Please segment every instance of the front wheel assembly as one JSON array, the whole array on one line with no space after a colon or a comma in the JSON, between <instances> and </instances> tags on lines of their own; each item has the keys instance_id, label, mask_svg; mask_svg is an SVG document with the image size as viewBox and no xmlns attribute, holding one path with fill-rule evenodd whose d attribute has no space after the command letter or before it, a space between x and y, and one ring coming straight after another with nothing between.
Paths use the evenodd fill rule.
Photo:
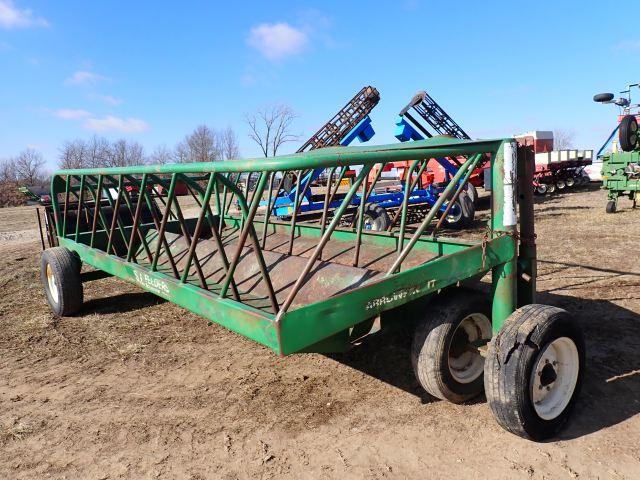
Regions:
<instances>
[{"instance_id":1,"label":"front wheel assembly","mask_svg":"<svg viewBox=\"0 0 640 480\"><path fill-rule=\"evenodd\" d=\"M585 363L585 344L580 328L567 311L552 306L533 304L522 307L509 316L500 330L490 344L485 362L484 375L485 391L488 403L498 423L507 430L521 437L538 441L555 436L566 423L570 416L579 393L583 379Z\"/></svg>"}]
</instances>

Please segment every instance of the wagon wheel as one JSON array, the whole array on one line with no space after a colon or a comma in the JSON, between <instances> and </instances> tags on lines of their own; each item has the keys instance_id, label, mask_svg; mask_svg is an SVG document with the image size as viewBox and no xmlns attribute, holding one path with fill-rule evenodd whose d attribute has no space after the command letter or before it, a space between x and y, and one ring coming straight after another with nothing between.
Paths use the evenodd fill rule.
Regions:
<instances>
[{"instance_id":1,"label":"wagon wheel","mask_svg":"<svg viewBox=\"0 0 640 480\"><path fill-rule=\"evenodd\" d=\"M54 247L44 251L41 260L41 279L45 292L46 299L55 315L62 316L71 315L79 310L83 302L83 291L80 273L81 264L78 255L64 247Z\"/></svg>"},{"instance_id":2,"label":"wagon wheel","mask_svg":"<svg viewBox=\"0 0 640 480\"><path fill-rule=\"evenodd\" d=\"M583 336L577 324L565 310L545 305L533 305L522 307L509 316L496 336L490 343L486 359L484 373L487 401L498 423L507 430L521 437L536 440L541 440L554 436L567 422L577 398L583 380L585 360L585 348Z\"/></svg>"},{"instance_id":3,"label":"wagon wheel","mask_svg":"<svg viewBox=\"0 0 640 480\"><path fill-rule=\"evenodd\" d=\"M490 305L486 298L478 292L466 289L457 289L442 294L435 299L433 305L429 304L428 309L418 321L414 335L411 351L411 356L414 372L421 386L429 393L438 398L456 403L461 403L482 393L484 360L478 349L479 345L489 340L491 336Z\"/></svg>"},{"instance_id":4,"label":"wagon wheel","mask_svg":"<svg viewBox=\"0 0 640 480\"><path fill-rule=\"evenodd\" d=\"M574 178L572 177L570 177L565 180L566 187L572 187L574 186L576 182Z\"/></svg>"},{"instance_id":5,"label":"wagon wheel","mask_svg":"<svg viewBox=\"0 0 640 480\"><path fill-rule=\"evenodd\" d=\"M556 186L558 190L563 190L566 186L566 184L564 180L559 180L556 182Z\"/></svg>"},{"instance_id":6,"label":"wagon wheel","mask_svg":"<svg viewBox=\"0 0 640 480\"><path fill-rule=\"evenodd\" d=\"M547 193L553 194L556 190L556 186L554 183L545 184L547 185Z\"/></svg>"}]
</instances>

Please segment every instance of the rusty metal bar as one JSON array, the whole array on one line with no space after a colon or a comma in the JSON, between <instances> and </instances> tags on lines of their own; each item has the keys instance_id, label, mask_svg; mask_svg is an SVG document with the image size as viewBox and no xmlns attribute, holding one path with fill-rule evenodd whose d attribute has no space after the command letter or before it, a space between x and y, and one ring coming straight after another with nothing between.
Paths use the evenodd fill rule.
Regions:
<instances>
[{"instance_id":1,"label":"rusty metal bar","mask_svg":"<svg viewBox=\"0 0 640 480\"><path fill-rule=\"evenodd\" d=\"M297 216L297 212L299 207L298 204L300 200L300 183L302 176L302 170L299 170L296 185L296 191L294 197L294 201L291 219L290 226L290 235L288 249L288 255L292 255L295 233L295 229Z\"/></svg>"},{"instance_id":2,"label":"rusty metal bar","mask_svg":"<svg viewBox=\"0 0 640 480\"><path fill-rule=\"evenodd\" d=\"M352 199L355 193L369 173L371 169L371 165L364 165L356 180L347 193L331 222L327 230L321 237L317 246L288 295L280 309L276 320L277 322L288 309L302 286L318 258L320 253L330 238L333 232L339 224L340 219L346 210Z\"/></svg>"},{"instance_id":3,"label":"rusty metal bar","mask_svg":"<svg viewBox=\"0 0 640 480\"><path fill-rule=\"evenodd\" d=\"M270 175L268 187L268 195L266 204L267 208L265 214L261 244L263 250L266 245L267 230L268 224L269 219L271 214L272 208L273 186L275 178L275 172L270 172ZM277 200L277 194L276 197Z\"/></svg>"},{"instance_id":4,"label":"rusty metal bar","mask_svg":"<svg viewBox=\"0 0 640 480\"><path fill-rule=\"evenodd\" d=\"M40 236L42 248L43 252L45 250L45 246L44 237L42 231L42 227L40 215L40 212L38 208L35 209L38 225L38 229Z\"/></svg>"},{"instance_id":5,"label":"rusty metal bar","mask_svg":"<svg viewBox=\"0 0 640 480\"><path fill-rule=\"evenodd\" d=\"M258 183L257 190L258 194L254 196L253 201L246 215L246 221L239 238L238 242L238 246L231 262L220 293L221 298L225 297L232 279L243 249L246 242L247 236L251 235L252 240L255 252L262 275L268 290L268 294L274 313L278 312L278 304L270 277L260 247L260 243L252 223L258 207L260 199L265 188L267 176L265 172L262 172ZM246 211L246 203L241 202L241 208Z\"/></svg>"},{"instance_id":6,"label":"rusty metal bar","mask_svg":"<svg viewBox=\"0 0 640 480\"><path fill-rule=\"evenodd\" d=\"M359 261L360 251L362 236L362 232L364 220L364 214L366 199L366 194L368 190L368 174L364 180L363 187L363 192L359 208L359 213L357 223L356 244L355 248L353 265L358 268Z\"/></svg>"},{"instance_id":7,"label":"rusty metal bar","mask_svg":"<svg viewBox=\"0 0 640 480\"><path fill-rule=\"evenodd\" d=\"M84 190L85 176L83 175L80 180L80 192L78 198L78 205L76 215L76 222L74 240L76 243L78 240L80 224L80 220L82 211L84 195Z\"/></svg>"},{"instance_id":8,"label":"rusty metal bar","mask_svg":"<svg viewBox=\"0 0 640 480\"><path fill-rule=\"evenodd\" d=\"M95 194L92 193L94 200L94 210L92 222L92 228L90 240L90 247L93 248L96 230L97 228L97 222L98 216L100 216L105 232L107 231L106 219L104 219L103 213L101 207L101 199L103 179L103 175L98 175L98 178L96 187Z\"/></svg>"},{"instance_id":9,"label":"rusty metal bar","mask_svg":"<svg viewBox=\"0 0 640 480\"><path fill-rule=\"evenodd\" d=\"M139 222L143 204L141 194L140 192L146 190L147 176L146 172L142 176L140 185L139 190L139 196L134 216L133 217L132 231L131 233L127 255L127 261L131 261L133 254L133 242L135 233L138 229ZM153 258L149 248L144 237L141 232L138 232L140 238L144 245L150 262L152 262Z\"/></svg>"},{"instance_id":10,"label":"rusty metal bar","mask_svg":"<svg viewBox=\"0 0 640 480\"><path fill-rule=\"evenodd\" d=\"M170 208L174 197L177 178L177 173L172 174L172 175L167 198L167 202L165 204L165 211L162 217L160 228L158 232L158 240L154 257L151 267L151 271L157 271L157 265L159 258L161 247L166 242L166 251L170 253L170 248L167 242L164 241L167 222L170 215ZM178 271L176 269L175 274L176 278L180 278Z\"/></svg>"},{"instance_id":11,"label":"rusty metal bar","mask_svg":"<svg viewBox=\"0 0 640 480\"><path fill-rule=\"evenodd\" d=\"M150 211L155 228L159 233L160 229L160 222L158 219L156 211L156 204L154 203L152 198L145 188L141 193ZM162 244L165 248L170 265L173 273L176 278L179 278L179 273L177 269L177 266L170 250L170 246L164 235L158 238L158 245ZM155 175L150 175L153 181L159 180ZM131 179L131 175L126 177ZM153 186L151 186L152 192L153 190ZM151 260L151 261L153 265L153 260Z\"/></svg>"},{"instance_id":12,"label":"rusty metal bar","mask_svg":"<svg viewBox=\"0 0 640 480\"><path fill-rule=\"evenodd\" d=\"M65 202L63 214L62 233L61 237L66 237L67 214L68 209L69 197L70 185L71 175L66 175L65 194Z\"/></svg>"},{"instance_id":13,"label":"rusty metal bar","mask_svg":"<svg viewBox=\"0 0 640 480\"><path fill-rule=\"evenodd\" d=\"M430 224L442 205L449 196L461 178L467 171L471 165L471 162L465 162L456 173L443 192L429 211L429 212L418 228L414 233L409 242L403 249L386 274L388 276L396 273L401 266L402 263L429 224Z\"/></svg>"}]
</instances>

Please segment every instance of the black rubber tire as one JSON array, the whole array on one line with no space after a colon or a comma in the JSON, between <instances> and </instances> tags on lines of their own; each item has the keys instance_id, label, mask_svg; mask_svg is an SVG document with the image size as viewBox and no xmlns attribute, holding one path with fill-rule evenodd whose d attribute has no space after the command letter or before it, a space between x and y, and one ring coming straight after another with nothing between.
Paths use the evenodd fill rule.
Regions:
<instances>
[{"instance_id":1,"label":"black rubber tire","mask_svg":"<svg viewBox=\"0 0 640 480\"><path fill-rule=\"evenodd\" d=\"M614 94L612 93L602 93L594 95L593 100L593 101L598 102L606 102L610 101L614 99Z\"/></svg>"},{"instance_id":2,"label":"black rubber tire","mask_svg":"<svg viewBox=\"0 0 640 480\"><path fill-rule=\"evenodd\" d=\"M365 221L369 221L372 227L367 230L374 231L386 231L391 224L391 220L388 214L384 208L375 203L370 203L365 205L364 210L364 215Z\"/></svg>"},{"instance_id":3,"label":"black rubber tire","mask_svg":"<svg viewBox=\"0 0 640 480\"><path fill-rule=\"evenodd\" d=\"M558 180L556 183L556 188L559 190L563 190L566 186L566 184L564 180Z\"/></svg>"},{"instance_id":4,"label":"black rubber tire","mask_svg":"<svg viewBox=\"0 0 640 480\"><path fill-rule=\"evenodd\" d=\"M609 200L606 205L606 206L605 210L607 214L612 214L616 212L616 202L613 200Z\"/></svg>"},{"instance_id":5,"label":"black rubber tire","mask_svg":"<svg viewBox=\"0 0 640 480\"><path fill-rule=\"evenodd\" d=\"M520 308L510 315L490 344L485 361L484 378L487 401L498 423L508 431L524 438L539 441L555 436L566 423L570 416L578 396L584 376L585 358L585 348L583 335L578 325L568 312L559 308L546 305L532 304ZM550 343L561 337L568 337L575 345L578 355L578 371L576 383L567 405L556 417L547 420L539 416L534 407L532 395L532 381L534 369L539 356Z\"/></svg>"},{"instance_id":6,"label":"black rubber tire","mask_svg":"<svg viewBox=\"0 0 640 480\"><path fill-rule=\"evenodd\" d=\"M464 229L472 224L475 216L475 206L465 191L461 191L456 203L462 209L462 214L459 218L452 220L449 219L450 215L446 216L444 224L449 228L456 229Z\"/></svg>"},{"instance_id":7,"label":"black rubber tire","mask_svg":"<svg viewBox=\"0 0 640 480\"><path fill-rule=\"evenodd\" d=\"M620 121L619 132L619 143L622 150L626 152L633 151L636 147L638 143L638 124L635 115L627 115Z\"/></svg>"},{"instance_id":8,"label":"black rubber tire","mask_svg":"<svg viewBox=\"0 0 640 480\"><path fill-rule=\"evenodd\" d=\"M477 188L472 184L471 183L467 183L466 188L466 192L469 197L473 203L475 208L477 204L478 199L479 195L478 196Z\"/></svg>"},{"instance_id":9,"label":"black rubber tire","mask_svg":"<svg viewBox=\"0 0 640 480\"><path fill-rule=\"evenodd\" d=\"M572 177L569 177L565 180L565 184L567 188L570 188L576 185L576 178Z\"/></svg>"},{"instance_id":10,"label":"black rubber tire","mask_svg":"<svg viewBox=\"0 0 640 480\"><path fill-rule=\"evenodd\" d=\"M551 194L556 192L556 186L554 183L545 184L547 185L547 193Z\"/></svg>"},{"instance_id":11,"label":"black rubber tire","mask_svg":"<svg viewBox=\"0 0 640 480\"><path fill-rule=\"evenodd\" d=\"M483 371L472 382L462 383L455 379L450 370L449 355L453 340L464 341L457 329L463 319L471 314L480 313L485 316L489 324L487 338L491 335L490 321L491 315L491 306L486 296L475 291L462 288L447 291L434 298L424 313L424 317L417 319L411 350L411 359L414 372L419 383L427 392L437 398L455 403L462 403L483 393Z\"/></svg>"},{"instance_id":12,"label":"black rubber tire","mask_svg":"<svg viewBox=\"0 0 640 480\"><path fill-rule=\"evenodd\" d=\"M79 259L75 253L64 247L54 247L44 251L41 258L41 280L47 301L56 316L68 316L77 312L81 307L83 303L83 287L78 265L80 264ZM57 295L52 292L49 283L47 272L48 267L58 291Z\"/></svg>"}]
</instances>

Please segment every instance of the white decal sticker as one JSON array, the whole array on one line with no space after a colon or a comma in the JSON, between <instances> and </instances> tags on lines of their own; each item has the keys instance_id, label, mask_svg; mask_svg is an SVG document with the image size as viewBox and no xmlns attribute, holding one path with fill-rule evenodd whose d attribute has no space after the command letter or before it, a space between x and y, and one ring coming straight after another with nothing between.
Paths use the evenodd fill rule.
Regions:
<instances>
[{"instance_id":1,"label":"white decal sticker","mask_svg":"<svg viewBox=\"0 0 640 480\"><path fill-rule=\"evenodd\" d=\"M141 273L135 270L134 269L134 274L137 282L141 286L147 290L165 295L169 295L169 288L167 284L163 281L156 278L146 273Z\"/></svg>"},{"instance_id":2,"label":"white decal sticker","mask_svg":"<svg viewBox=\"0 0 640 480\"><path fill-rule=\"evenodd\" d=\"M504 195L503 212L503 226L515 226L517 221L516 214L516 209L515 186L517 177L516 166L516 161L517 151L515 143L504 143L504 170L503 191Z\"/></svg>"}]
</instances>

